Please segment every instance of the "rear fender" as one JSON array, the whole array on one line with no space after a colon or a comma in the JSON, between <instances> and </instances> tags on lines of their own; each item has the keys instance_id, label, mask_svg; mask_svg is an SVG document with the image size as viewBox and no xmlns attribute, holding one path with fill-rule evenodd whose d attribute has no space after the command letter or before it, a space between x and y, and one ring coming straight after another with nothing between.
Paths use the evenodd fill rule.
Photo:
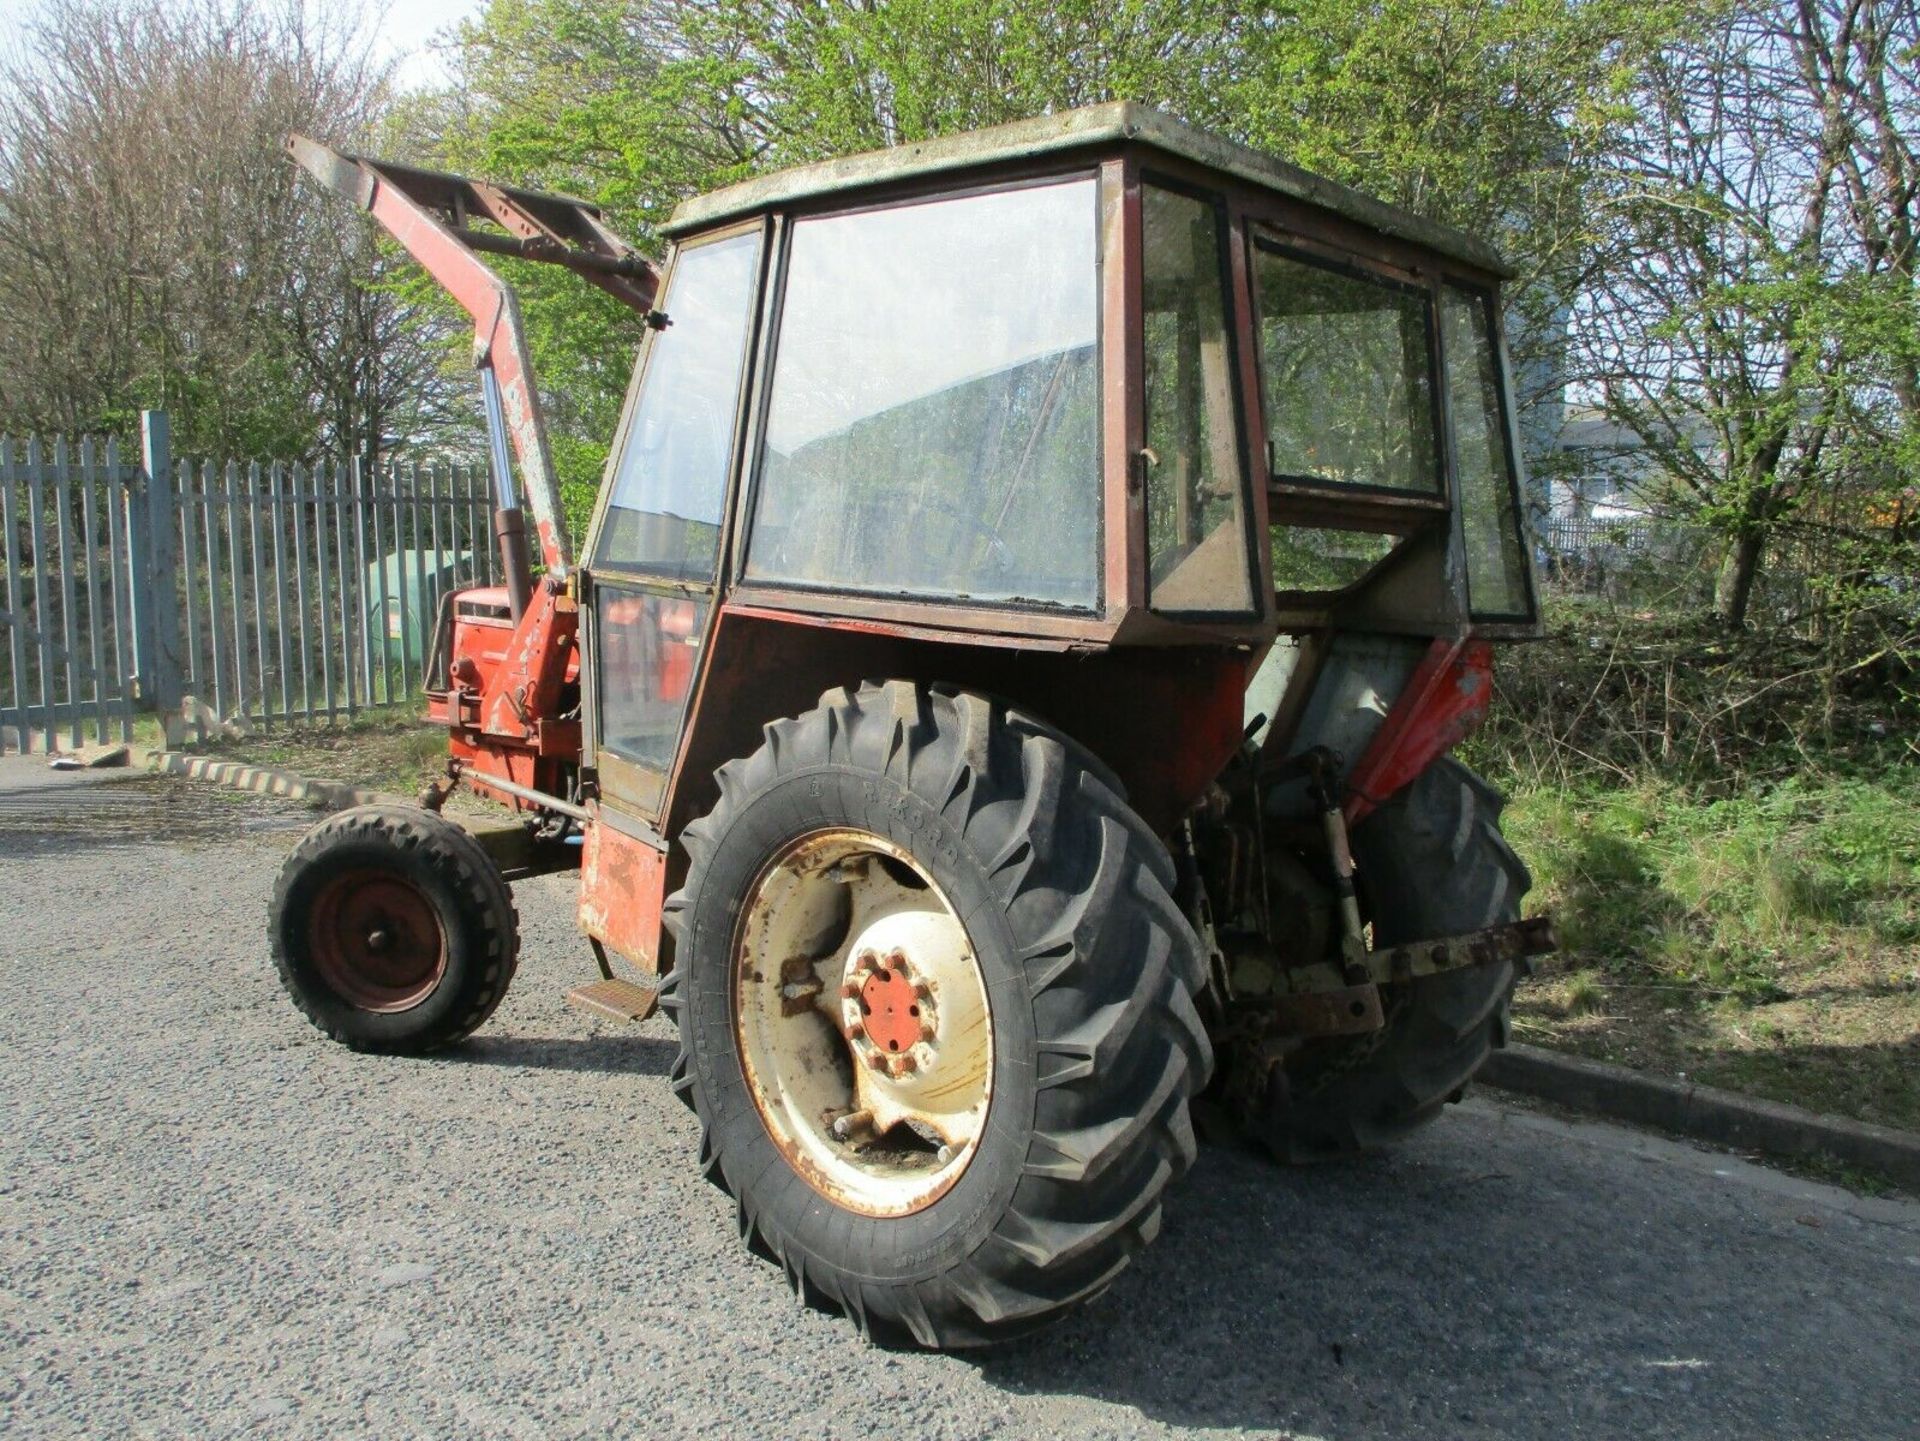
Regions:
<instances>
[{"instance_id":1,"label":"rear fender","mask_svg":"<svg viewBox=\"0 0 1920 1441\"><path fill-rule=\"evenodd\" d=\"M1348 776L1344 813L1350 827L1415 779L1484 720L1492 695L1493 647L1485 640L1435 639Z\"/></svg>"}]
</instances>

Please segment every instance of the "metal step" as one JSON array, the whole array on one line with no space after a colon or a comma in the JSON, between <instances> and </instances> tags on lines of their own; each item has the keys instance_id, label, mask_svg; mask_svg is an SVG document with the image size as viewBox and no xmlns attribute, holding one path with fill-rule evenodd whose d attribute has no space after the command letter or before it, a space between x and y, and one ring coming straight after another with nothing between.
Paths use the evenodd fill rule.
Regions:
<instances>
[{"instance_id":1,"label":"metal step","mask_svg":"<svg viewBox=\"0 0 1920 1441\"><path fill-rule=\"evenodd\" d=\"M600 980L573 988L565 996L569 1002L586 1011L624 1021L642 1021L652 1014L658 1003L658 990L617 978Z\"/></svg>"}]
</instances>

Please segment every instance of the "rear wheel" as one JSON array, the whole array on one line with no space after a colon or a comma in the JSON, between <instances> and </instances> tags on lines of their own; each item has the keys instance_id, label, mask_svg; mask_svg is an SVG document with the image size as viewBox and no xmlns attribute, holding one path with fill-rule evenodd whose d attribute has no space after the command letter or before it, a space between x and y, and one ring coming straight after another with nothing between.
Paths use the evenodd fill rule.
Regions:
<instances>
[{"instance_id":1,"label":"rear wheel","mask_svg":"<svg viewBox=\"0 0 1920 1441\"><path fill-rule=\"evenodd\" d=\"M759 752L720 771L721 801L687 832L688 884L667 903L678 958L661 994L681 1028L675 1086L700 1117L705 1173L736 1198L743 1239L778 1261L802 1298L847 1312L869 1333L949 1348L1023 1333L1104 1287L1158 1231L1162 1191L1193 1159L1187 1097L1207 1077L1212 1057L1192 1001L1204 969L1198 941L1170 897L1172 863L1097 761L1045 726L975 696L896 683L831 694L810 714L770 725Z\"/></svg>"},{"instance_id":2,"label":"rear wheel","mask_svg":"<svg viewBox=\"0 0 1920 1441\"><path fill-rule=\"evenodd\" d=\"M1310 1042L1271 1073L1257 1132L1282 1160L1304 1161L1367 1150L1396 1141L1434 1118L1448 1101L1457 1100L1493 1049L1506 1043L1510 997L1518 976L1514 963L1503 961L1383 988L1387 1025L1378 1033ZM1499 831L1502 796L1485 780L1450 758L1442 758L1354 829L1352 840L1360 884L1378 947L1459 934L1516 920L1531 876Z\"/></svg>"},{"instance_id":3,"label":"rear wheel","mask_svg":"<svg viewBox=\"0 0 1920 1441\"><path fill-rule=\"evenodd\" d=\"M459 1040L482 1024L503 998L517 963L517 920L508 886L474 837L438 815L409 806L373 805L340 812L310 830L286 861L275 889L271 918L274 959L283 984L303 1014L329 1037L358 1050L420 1054Z\"/></svg>"}]
</instances>

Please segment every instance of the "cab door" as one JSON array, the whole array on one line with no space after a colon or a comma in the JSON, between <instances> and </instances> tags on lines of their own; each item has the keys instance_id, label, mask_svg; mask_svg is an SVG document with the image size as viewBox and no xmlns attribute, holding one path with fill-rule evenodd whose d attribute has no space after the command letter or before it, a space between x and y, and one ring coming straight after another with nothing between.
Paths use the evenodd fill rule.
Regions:
<instances>
[{"instance_id":1,"label":"cab door","mask_svg":"<svg viewBox=\"0 0 1920 1441\"><path fill-rule=\"evenodd\" d=\"M719 580L723 527L740 426L744 383L764 246L759 222L679 248L658 303L668 319L644 348L588 543L589 567L582 598L586 624L584 705L588 760L597 770L603 801L656 824L694 683Z\"/></svg>"}]
</instances>

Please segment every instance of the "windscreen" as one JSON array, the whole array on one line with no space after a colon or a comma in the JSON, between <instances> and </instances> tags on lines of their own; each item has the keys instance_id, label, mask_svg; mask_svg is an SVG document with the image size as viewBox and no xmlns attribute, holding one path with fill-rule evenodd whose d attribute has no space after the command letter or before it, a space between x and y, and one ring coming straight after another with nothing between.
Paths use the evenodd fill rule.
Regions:
<instances>
[{"instance_id":1,"label":"windscreen","mask_svg":"<svg viewBox=\"0 0 1920 1441\"><path fill-rule=\"evenodd\" d=\"M596 558L599 563L677 579L711 581L715 572L736 413L756 280L760 237L757 231L683 250L675 263L662 303L671 323L652 338L638 398L616 472Z\"/></svg>"}]
</instances>

